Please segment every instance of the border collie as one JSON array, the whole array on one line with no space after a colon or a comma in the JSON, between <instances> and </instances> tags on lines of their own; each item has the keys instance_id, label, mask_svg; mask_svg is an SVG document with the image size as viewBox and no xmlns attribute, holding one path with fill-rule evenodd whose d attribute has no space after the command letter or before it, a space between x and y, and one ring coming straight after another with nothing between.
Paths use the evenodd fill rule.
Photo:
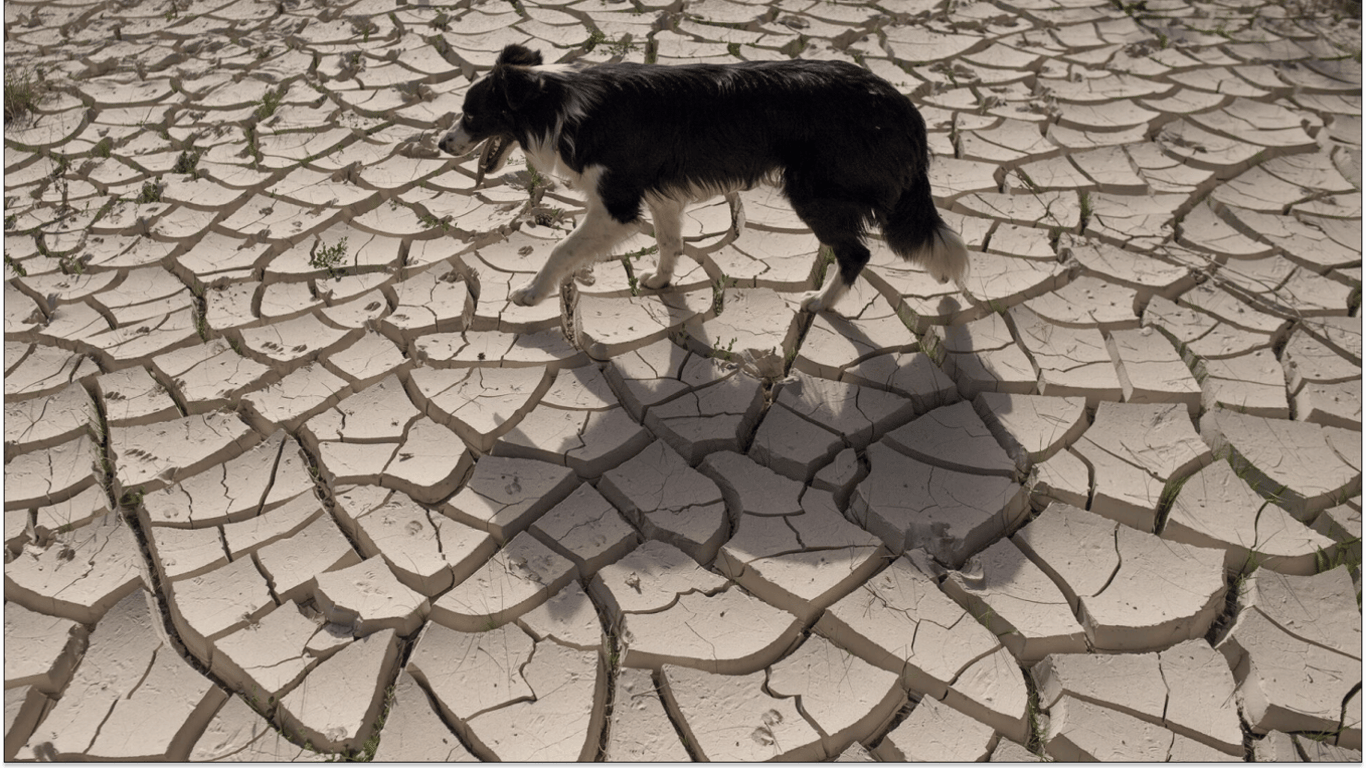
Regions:
<instances>
[{"instance_id":1,"label":"border collie","mask_svg":"<svg viewBox=\"0 0 1366 768\"><path fill-rule=\"evenodd\" d=\"M650 208L659 249L658 269L641 277L640 284L655 290L668 284L682 250L681 219L685 205L766 182L780 184L794 211L836 258L840 269L821 290L804 296L801 308L813 312L831 308L843 296L871 257L863 239L868 226L876 222L893 252L920 265L941 282L964 280L968 267L967 248L936 211L927 174L929 159L925 123L911 102L880 77L851 64L832 61L791 61L666 66L619 63L578 68L542 64L541 54L516 44L502 50L491 72L469 88L458 123L439 140L440 150L461 157L486 141L478 166L479 179L503 166L515 140L538 172L559 176L587 195L587 211L580 224L556 247L535 277L511 292L512 301L532 305L557 292L562 281L636 231L643 205Z\"/></svg>"}]
</instances>

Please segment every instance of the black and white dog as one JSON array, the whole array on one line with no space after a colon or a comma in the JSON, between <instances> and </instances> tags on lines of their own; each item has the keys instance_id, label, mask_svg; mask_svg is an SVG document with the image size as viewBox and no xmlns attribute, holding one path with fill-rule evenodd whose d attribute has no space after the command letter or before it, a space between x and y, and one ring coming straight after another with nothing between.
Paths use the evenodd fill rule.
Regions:
<instances>
[{"instance_id":1,"label":"black and white dog","mask_svg":"<svg viewBox=\"0 0 1366 768\"><path fill-rule=\"evenodd\" d=\"M840 268L822 290L808 295L801 306L812 312L833 307L871 258L863 239L867 227L876 222L894 253L919 264L941 282L964 279L969 257L961 238L942 221L933 203L927 172L929 161L925 123L910 101L884 80L852 64L827 61L792 61L666 66L617 63L577 69L560 65L543 66L540 53L512 44L502 51L491 73L470 86L459 121L438 143L443 151L460 157L487 141L479 163L480 178L502 166L515 140L539 172L558 175L587 196L587 212L576 229L554 248L546 264L533 279L512 291L512 301L530 306L557 292L563 278L601 257L634 231L644 205L650 208L659 249L658 269L639 281L653 290L667 285L682 251L681 218L685 205L768 181L780 184L794 211L834 253Z\"/></svg>"}]
</instances>

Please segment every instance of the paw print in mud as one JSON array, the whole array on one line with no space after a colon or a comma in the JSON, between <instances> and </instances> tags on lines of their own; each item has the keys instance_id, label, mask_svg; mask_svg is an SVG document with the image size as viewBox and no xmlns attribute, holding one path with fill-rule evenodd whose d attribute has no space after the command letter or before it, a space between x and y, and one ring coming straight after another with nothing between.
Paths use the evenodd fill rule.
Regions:
<instances>
[{"instance_id":1,"label":"paw print in mud","mask_svg":"<svg viewBox=\"0 0 1366 768\"><path fill-rule=\"evenodd\" d=\"M777 710L769 709L761 717L761 725L751 733L750 738L756 743L762 746L772 746L777 743L772 729L783 722L783 716Z\"/></svg>"}]
</instances>

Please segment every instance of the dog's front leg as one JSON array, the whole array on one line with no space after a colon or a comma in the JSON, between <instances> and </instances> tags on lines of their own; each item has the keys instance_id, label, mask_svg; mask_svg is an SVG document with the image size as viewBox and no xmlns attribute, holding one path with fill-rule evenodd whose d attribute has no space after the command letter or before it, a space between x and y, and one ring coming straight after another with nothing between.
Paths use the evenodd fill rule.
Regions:
<instances>
[{"instance_id":1,"label":"dog's front leg","mask_svg":"<svg viewBox=\"0 0 1366 768\"><path fill-rule=\"evenodd\" d=\"M649 202L656 237L658 254L658 265L655 273L643 272L639 279L640 284L649 289L659 289L665 287L672 279L677 260L682 253L681 218L685 205L680 201L664 199Z\"/></svg>"},{"instance_id":2,"label":"dog's front leg","mask_svg":"<svg viewBox=\"0 0 1366 768\"><path fill-rule=\"evenodd\" d=\"M532 279L511 291L510 298L513 303L525 306L535 305L557 290L565 278L600 257L609 253L611 249L636 230L635 225L617 221L601 207L590 207L583 220L566 238L553 248L547 262Z\"/></svg>"}]
</instances>

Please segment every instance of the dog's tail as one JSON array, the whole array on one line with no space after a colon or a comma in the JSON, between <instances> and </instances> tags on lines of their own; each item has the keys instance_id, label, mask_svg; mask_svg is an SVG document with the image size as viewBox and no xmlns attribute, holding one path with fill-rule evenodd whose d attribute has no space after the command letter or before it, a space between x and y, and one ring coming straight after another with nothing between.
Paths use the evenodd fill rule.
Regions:
<instances>
[{"instance_id":1,"label":"dog's tail","mask_svg":"<svg viewBox=\"0 0 1366 768\"><path fill-rule=\"evenodd\" d=\"M952 280L961 286L968 275L969 265L968 251L962 239L941 218L934 203L928 178L921 173L900 195L891 212L879 218L879 223L888 244L894 253L924 268L942 284Z\"/></svg>"}]
</instances>

